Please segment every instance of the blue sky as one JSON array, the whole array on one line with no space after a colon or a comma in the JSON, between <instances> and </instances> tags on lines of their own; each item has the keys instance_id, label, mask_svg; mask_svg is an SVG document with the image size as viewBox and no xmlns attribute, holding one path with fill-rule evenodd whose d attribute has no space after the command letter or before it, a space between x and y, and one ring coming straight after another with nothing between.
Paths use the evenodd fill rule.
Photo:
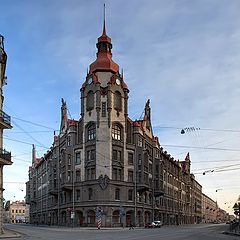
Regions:
<instances>
[{"instance_id":1,"label":"blue sky","mask_svg":"<svg viewBox=\"0 0 240 240\"><path fill-rule=\"evenodd\" d=\"M240 149L239 145L240 133L240 108L239 104L240 94L240 14L240 0L171 0L167 1L151 0L112 1L107 0L107 33L112 38L113 48L113 58L124 70L125 79L130 90L129 99L129 115L133 120L140 118L147 98L151 98L152 120L155 134L159 137L161 145L176 159L183 159L189 150L192 162L192 172L196 173L196 179L203 185L203 191L219 203L222 208L229 210L240 194L239 180L240 166ZM35 142L40 157L52 143L54 129L59 130L61 97L66 100L71 118L80 119L80 97L79 90L86 76L87 67L96 59L96 42L102 31L104 1L54 0L48 1L14 0L1 2L0 33L5 36L5 49L8 55L7 73L8 84L4 89L4 111L12 116L13 129L5 131L4 147L12 152L14 165L4 168L4 198L9 199L23 199L25 192L24 182L28 179L28 167L31 162L31 144ZM181 136L180 129L186 127L195 127L201 130L188 131ZM201 174L208 170L214 170L214 173ZM19 119L30 121L36 124L30 124ZM40 127L36 123L47 127Z\"/></svg>"}]
</instances>

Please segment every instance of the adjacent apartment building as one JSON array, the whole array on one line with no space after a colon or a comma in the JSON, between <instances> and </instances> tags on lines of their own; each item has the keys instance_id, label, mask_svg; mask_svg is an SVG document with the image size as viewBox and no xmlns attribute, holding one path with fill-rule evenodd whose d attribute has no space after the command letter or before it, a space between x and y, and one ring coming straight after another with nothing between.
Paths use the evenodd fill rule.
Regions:
<instances>
[{"instance_id":1,"label":"adjacent apartment building","mask_svg":"<svg viewBox=\"0 0 240 240\"><path fill-rule=\"evenodd\" d=\"M26 205L25 201L15 201L10 204L9 213L9 218L7 222L15 224L20 223L28 223L29 221L29 209L28 205Z\"/></svg>"},{"instance_id":2,"label":"adjacent apartment building","mask_svg":"<svg viewBox=\"0 0 240 240\"><path fill-rule=\"evenodd\" d=\"M154 135L152 128L150 100L146 101L143 118L139 120L132 120L128 115L129 89L124 78L123 72L119 73L119 65L112 60L112 46L111 39L107 34L104 19L103 31L97 42L97 58L90 66L80 90L81 94L81 115L79 120L68 119L66 102L62 99L60 132L54 138L51 148L43 157L37 159L35 147L33 145L32 164L29 169L29 180L26 184L27 193L26 200L30 207L30 223L72 226L95 226L97 222L104 226L125 226L131 224L142 226L153 220L162 220L164 224L184 224L201 222L202 216L202 188L191 172L191 162L189 153L186 153L186 158L180 161L175 159L161 147L158 137Z\"/></svg>"},{"instance_id":3,"label":"adjacent apartment building","mask_svg":"<svg viewBox=\"0 0 240 240\"><path fill-rule=\"evenodd\" d=\"M11 157L11 153L5 150L3 146L3 130L6 129L10 129L12 128L11 123L11 117L4 112L3 109L3 103L4 97L3 92L3 88L6 84L6 71L7 55L4 49L4 38L1 34L0 37L0 234L4 233L3 232L3 190L4 192L3 183L3 166L6 165L10 165L12 164Z\"/></svg>"},{"instance_id":4,"label":"adjacent apartment building","mask_svg":"<svg viewBox=\"0 0 240 240\"><path fill-rule=\"evenodd\" d=\"M202 199L202 219L203 223L212 223L216 221L218 213L218 209L219 209L216 201L213 200L205 194L203 192Z\"/></svg>"}]
</instances>

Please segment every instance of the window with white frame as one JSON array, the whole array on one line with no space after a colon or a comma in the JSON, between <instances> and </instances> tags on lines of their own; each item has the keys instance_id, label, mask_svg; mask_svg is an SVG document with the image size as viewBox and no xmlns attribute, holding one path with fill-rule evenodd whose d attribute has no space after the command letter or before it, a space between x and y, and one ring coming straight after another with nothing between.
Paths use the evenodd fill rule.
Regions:
<instances>
[{"instance_id":1,"label":"window with white frame","mask_svg":"<svg viewBox=\"0 0 240 240\"><path fill-rule=\"evenodd\" d=\"M112 137L115 141L116 140L120 141L121 139L121 127L119 125L115 124L112 126Z\"/></svg>"},{"instance_id":2,"label":"window with white frame","mask_svg":"<svg viewBox=\"0 0 240 240\"><path fill-rule=\"evenodd\" d=\"M87 132L87 139L88 141L93 140L96 138L96 129L95 124L92 124L88 127Z\"/></svg>"}]
</instances>

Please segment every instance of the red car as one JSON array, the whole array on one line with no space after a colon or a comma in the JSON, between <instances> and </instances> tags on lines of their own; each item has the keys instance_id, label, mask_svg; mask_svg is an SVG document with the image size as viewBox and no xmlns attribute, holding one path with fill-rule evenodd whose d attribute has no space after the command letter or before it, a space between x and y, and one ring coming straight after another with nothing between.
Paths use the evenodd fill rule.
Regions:
<instances>
[{"instance_id":1,"label":"red car","mask_svg":"<svg viewBox=\"0 0 240 240\"><path fill-rule=\"evenodd\" d=\"M156 225L152 222L145 224L145 228L154 228L155 226Z\"/></svg>"}]
</instances>

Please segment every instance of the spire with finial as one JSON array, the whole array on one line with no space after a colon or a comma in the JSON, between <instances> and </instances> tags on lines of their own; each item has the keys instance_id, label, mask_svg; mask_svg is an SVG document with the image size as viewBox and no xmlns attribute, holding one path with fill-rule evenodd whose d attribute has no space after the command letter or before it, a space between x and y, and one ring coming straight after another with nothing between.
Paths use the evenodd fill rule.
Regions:
<instances>
[{"instance_id":1,"label":"spire with finial","mask_svg":"<svg viewBox=\"0 0 240 240\"><path fill-rule=\"evenodd\" d=\"M97 71L97 70L104 71L110 71L114 73L118 73L119 71L119 67L112 59L112 53L111 51L112 47L111 38L107 36L106 29L106 16L105 3L104 6L104 11L103 30L102 34L98 39L98 41L96 45L98 50L97 54L97 58L95 62L93 62L90 66L90 74Z\"/></svg>"},{"instance_id":2,"label":"spire with finial","mask_svg":"<svg viewBox=\"0 0 240 240\"><path fill-rule=\"evenodd\" d=\"M103 27L103 31L102 35L106 36L106 12L105 14L106 10L105 3L104 4L104 20Z\"/></svg>"}]
</instances>

